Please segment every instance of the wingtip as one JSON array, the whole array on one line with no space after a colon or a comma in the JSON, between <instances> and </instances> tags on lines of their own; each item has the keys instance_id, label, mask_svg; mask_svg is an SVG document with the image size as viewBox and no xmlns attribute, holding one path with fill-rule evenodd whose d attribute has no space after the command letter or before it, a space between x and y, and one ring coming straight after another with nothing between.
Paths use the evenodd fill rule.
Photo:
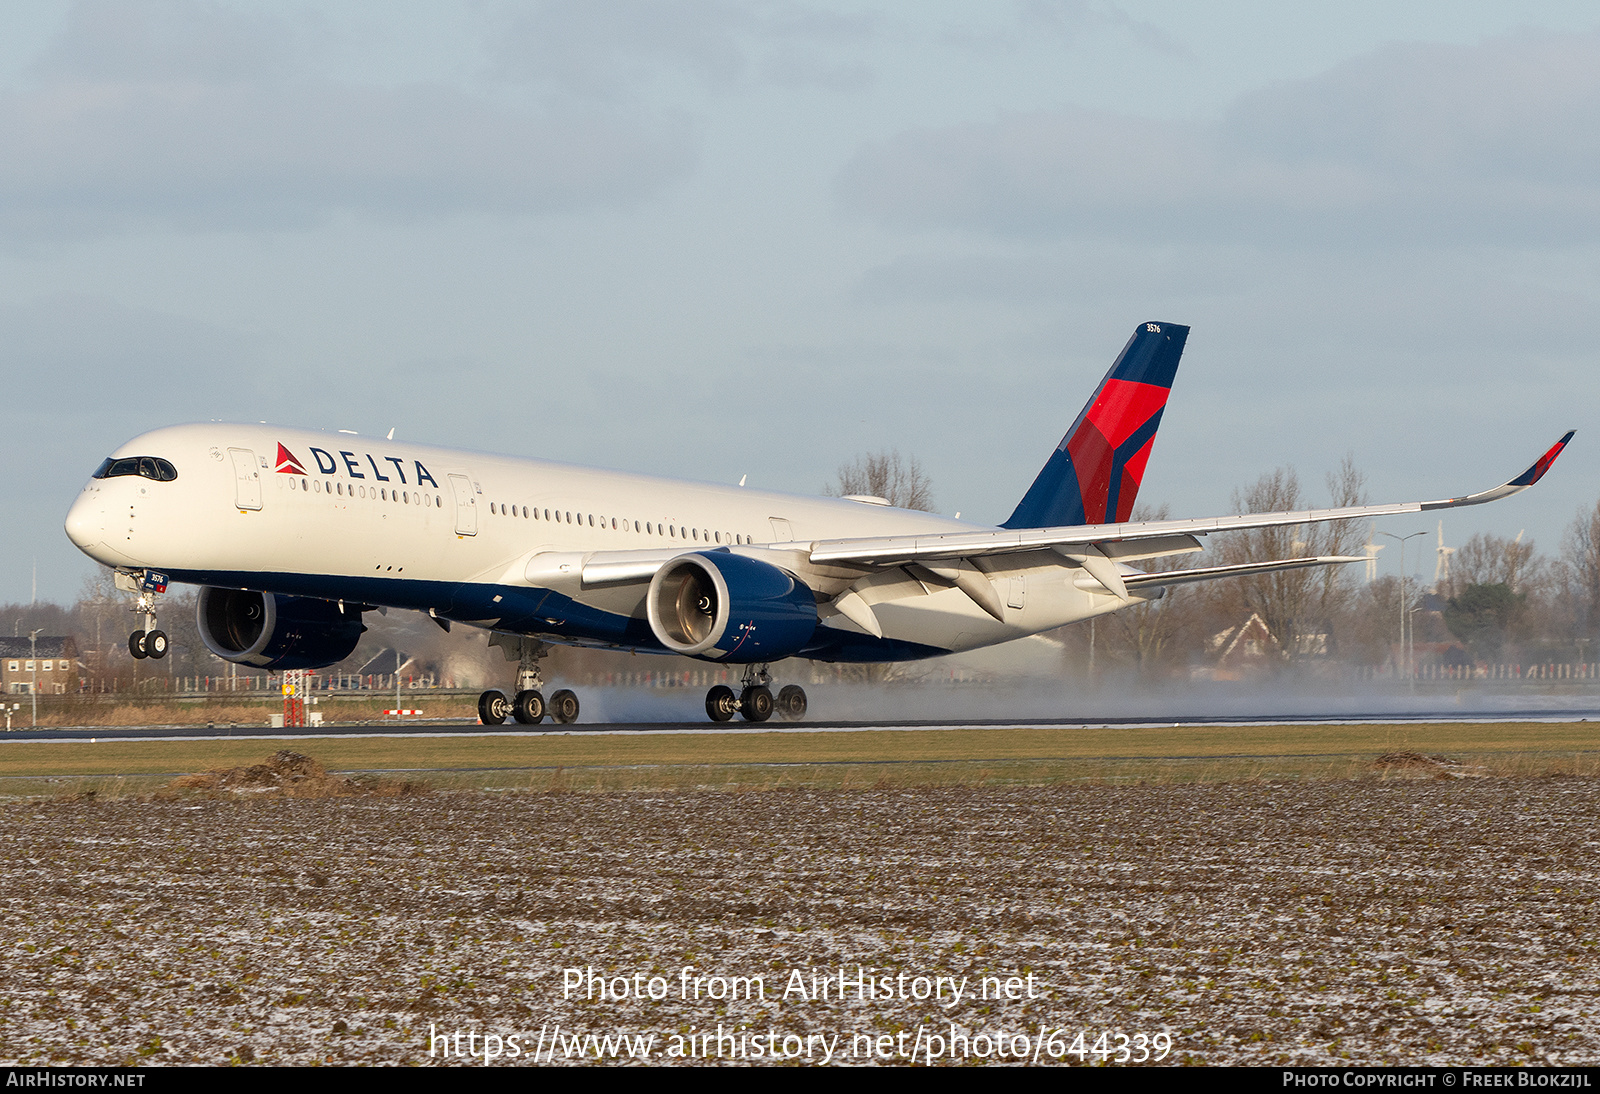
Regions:
<instances>
[{"instance_id":1,"label":"wingtip","mask_svg":"<svg viewBox=\"0 0 1600 1094\"><path fill-rule=\"evenodd\" d=\"M1521 475L1511 481L1508 486L1527 487L1536 484L1550 468L1577 431L1573 429L1568 431L1530 467Z\"/></svg>"}]
</instances>

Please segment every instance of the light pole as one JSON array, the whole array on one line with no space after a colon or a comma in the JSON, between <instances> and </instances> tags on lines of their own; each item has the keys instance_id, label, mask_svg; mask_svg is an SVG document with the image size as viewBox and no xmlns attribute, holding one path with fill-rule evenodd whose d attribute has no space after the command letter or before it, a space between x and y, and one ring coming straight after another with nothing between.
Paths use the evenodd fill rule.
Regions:
<instances>
[{"instance_id":1,"label":"light pole","mask_svg":"<svg viewBox=\"0 0 1600 1094\"><path fill-rule=\"evenodd\" d=\"M1426 530L1401 537L1389 532L1379 532L1387 537L1397 539L1400 543L1400 656L1406 658L1406 670L1409 678L1411 672L1410 658L1407 650L1407 632L1408 620L1406 586L1406 573L1404 564L1405 542L1411 538L1426 535ZM1414 690L1414 678L1410 684Z\"/></svg>"},{"instance_id":2,"label":"light pole","mask_svg":"<svg viewBox=\"0 0 1600 1094\"><path fill-rule=\"evenodd\" d=\"M1416 676L1414 664L1414 615L1423 609L1420 603L1418 606L1410 609L1408 613L1408 638L1407 657L1408 663L1411 667L1410 688L1414 693Z\"/></svg>"},{"instance_id":3,"label":"light pole","mask_svg":"<svg viewBox=\"0 0 1600 1094\"><path fill-rule=\"evenodd\" d=\"M30 649L32 672L32 679L30 685L30 689L32 700L32 727L37 728L37 658L36 639L40 629L35 629L30 634Z\"/></svg>"}]
</instances>

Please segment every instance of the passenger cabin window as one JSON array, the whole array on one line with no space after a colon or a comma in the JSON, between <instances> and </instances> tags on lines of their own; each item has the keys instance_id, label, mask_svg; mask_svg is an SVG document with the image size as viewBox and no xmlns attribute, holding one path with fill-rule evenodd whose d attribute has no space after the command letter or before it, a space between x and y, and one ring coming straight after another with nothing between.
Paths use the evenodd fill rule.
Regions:
<instances>
[{"instance_id":1,"label":"passenger cabin window","mask_svg":"<svg viewBox=\"0 0 1600 1094\"><path fill-rule=\"evenodd\" d=\"M115 459L107 458L91 477L99 479L137 475L155 481L174 481L177 477L177 470L168 460L152 457L126 457Z\"/></svg>"}]
</instances>

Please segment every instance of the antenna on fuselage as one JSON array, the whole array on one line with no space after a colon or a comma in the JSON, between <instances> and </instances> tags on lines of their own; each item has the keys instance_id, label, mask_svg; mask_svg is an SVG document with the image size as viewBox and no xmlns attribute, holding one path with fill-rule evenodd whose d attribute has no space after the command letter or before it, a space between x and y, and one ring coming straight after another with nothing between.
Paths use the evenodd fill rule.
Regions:
<instances>
[{"instance_id":1,"label":"antenna on fuselage","mask_svg":"<svg viewBox=\"0 0 1600 1094\"><path fill-rule=\"evenodd\" d=\"M745 486L747 475L741 475L738 485L741 487Z\"/></svg>"},{"instance_id":2,"label":"antenna on fuselage","mask_svg":"<svg viewBox=\"0 0 1600 1094\"><path fill-rule=\"evenodd\" d=\"M395 427L392 427L388 432L386 439L393 440L395 431Z\"/></svg>"}]
</instances>

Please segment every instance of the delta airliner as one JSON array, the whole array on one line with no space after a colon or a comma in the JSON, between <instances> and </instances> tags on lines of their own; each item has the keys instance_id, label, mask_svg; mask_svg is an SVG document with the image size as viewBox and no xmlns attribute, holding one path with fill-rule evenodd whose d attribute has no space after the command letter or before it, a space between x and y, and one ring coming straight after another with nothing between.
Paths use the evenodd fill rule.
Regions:
<instances>
[{"instance_id":1,"label":"delta airliner","mask_svg":"<svg viewBox=\"0 0 1600 1094\"><path fill-rule=\"evenodd\" d=\"M239 424L186 424L145 433L117 449L96 471L67 515L66 534L87 555L116 571L118 587L135 594L146 624L128 639L133 656L162 658L168 647L155 613L169 581L199 585L199 632L209 651L231 662L272 670L328 667L351 655L363 631L362 614L381 607L423 611L447 629L452 622L482 628L519 668L516 693L484 692L478 708L486 724L576 720L579 700L566 688L545 698L539 664L549 642L685 656L745 666L743 689L711 688L705 708L714 721L802 716L806 695L793 683L772 694L769 667L790 657L862 663L918 659L1002 643L1158 598L1173 584L1356 560L1342 557L1295 558L1165 572L1141 572L1137 563L1202 550L1198 537L1210 532L1418 512L1497 500L1536 483L1573 435L1568 432L1522 475L1491 491L1440 501L1140 523L1128 522L1189 328L1142 323L1007 521L995 528L890 506L880 497L804 497L336 434Z\"/></svg>"}]
</instances>

